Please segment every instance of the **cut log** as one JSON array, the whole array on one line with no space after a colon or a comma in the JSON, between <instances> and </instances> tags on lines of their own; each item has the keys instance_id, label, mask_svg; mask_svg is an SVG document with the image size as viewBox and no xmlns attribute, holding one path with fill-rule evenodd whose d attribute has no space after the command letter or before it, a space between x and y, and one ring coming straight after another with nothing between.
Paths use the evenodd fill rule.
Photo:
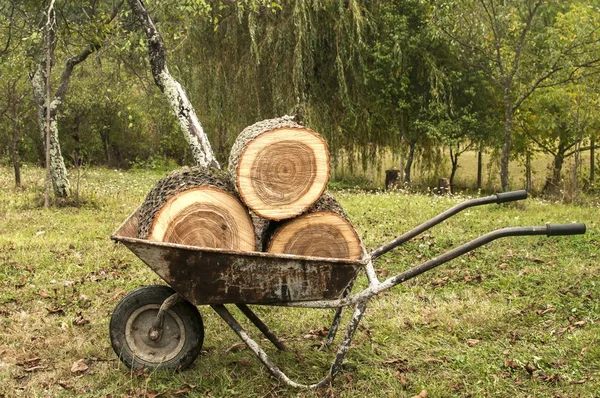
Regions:
<instances>
[{"instance_id":1,"label":"cut log","mask_svg":"<svg viewBox=\"0 0 600 398\"><path fill-rule=\"evenodd\" d=\"M358 235L339 203L328 194L324 194L322 198L305 214L283 223L276 229L269 242L267 251L271 253L281 253L315 257L359 259L364 255L364 248Z\"/></svg>"},{"instance_id":2,"label":"cut log","mask_svg":"<svg viewBox=\"0 0 600 398\"><path fill-rule=\"evenodd\" d=\"M244 129L237 139L232 148L229 160L229 172L236 190L245 204L260 217L272 220L281 220L293 217L303 213L321 197L328 183L330 170L329 154L326 142L317 133L294 122L292 116L265 120Z\"/></svg>"},{"instance_id":3,"label":"cut log","mask_svg":"<svg viewBox=\"0 0 600 398\"><path fill-rule=\"evenodd\" d=\"M138 237L149 240L182 244L193 246L219 248L240 251L256 251L256 239L253 225L247 209L233 192L231 185L227 182L227 177L218 171L199 168L185 169L170 174L150 191L140 210Z\"/></svg>"}]
</instances>

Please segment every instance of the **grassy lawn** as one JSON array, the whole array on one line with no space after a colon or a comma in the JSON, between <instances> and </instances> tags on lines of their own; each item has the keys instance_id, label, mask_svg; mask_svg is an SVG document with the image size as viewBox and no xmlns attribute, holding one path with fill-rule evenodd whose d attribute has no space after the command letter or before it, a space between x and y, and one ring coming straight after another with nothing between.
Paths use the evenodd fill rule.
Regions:
<instances>
[{"instance_id":1,"label":"grassy lawn","mask_svg":"<svg viewBox=\"0 0 600 398\"><path fill-rule=\"evenodd\" d=\"M272 397L276 396L413 397L426 389L429 397L597 397L600 390L600 323L599 206L569 206L531 199L519 204L471 208L375 262L381 279L390 276L493 229L512 226L583 221L589 226L587 235L570 237L527 237L502 239L393 289L371 301L340 374L330 391L317 393L288 389L272 378L248 350L231 350L238 339L210 308L200 307L207 333L202 354L191 368L182 372L132 372L118 361L109 344L108 325L113 308L124 294L139 286L161 283L158 277L127 249L110 241L109 235L141 203L148 190L164 173L145 171L85 170L81 180L82 205L40 209L44 171L30 167L23 169L24 189L14 189L10 168L0 168L0 356L0 397L128 397L209 396ZM334 193L347 210L368 248L375 248L465 198L340 191ZM322 330L328 327L332 311L255 307L256 312L292 349L281 353L264 344L272 359L295 380L305 383L318 381L326 372L334 354L315 350ZM259 333L247 322L243 322L253 337ZM361 276L357 288L366 286L365 278Z\"/></svg>"}]
</instances>

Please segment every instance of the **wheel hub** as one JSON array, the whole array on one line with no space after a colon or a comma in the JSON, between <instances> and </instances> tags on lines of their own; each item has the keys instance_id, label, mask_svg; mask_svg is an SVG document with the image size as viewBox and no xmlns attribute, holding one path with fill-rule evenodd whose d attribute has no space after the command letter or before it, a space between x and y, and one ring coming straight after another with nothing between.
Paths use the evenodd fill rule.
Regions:
<instances>
[{"instance_id":1,"label":"wheel hub","mask_svg":"<svg viewBox=\"0 0 600 398\"><path fill-rule=\"evenodd\" d=\"M131 314L127 321L125 332L126 340L133 354L143 361L154 363L160 363L174 358L182 349L185 343L184 325L180 318L174 311L166 310L161 338L153 340L149 335L161 305L155 304L149 304L139 308Z\"/></svg>"}]
</instances>

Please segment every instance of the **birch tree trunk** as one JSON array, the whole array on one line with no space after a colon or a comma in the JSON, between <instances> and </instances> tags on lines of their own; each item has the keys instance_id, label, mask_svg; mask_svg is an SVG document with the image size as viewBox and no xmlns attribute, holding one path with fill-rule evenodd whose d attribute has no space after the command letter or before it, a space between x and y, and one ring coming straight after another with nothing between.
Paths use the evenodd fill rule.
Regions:
<instances>
[{"instance_id":1,"label":"birch tree trunk","mask_svg":"<svg viewBox=\"0 0 600 398\"><path fill-rule=\"evenodd\" d=\"M38 123L40 127L41 136L46 153L46 157L47 179L50 175L55 196L58 197L66 197L70 186L58 139L58 132L56 120L56 101L50 101L49 89L49 77L54 59L54 49L56 45L56 22L54 6L54 0L49 5L47 12L47 22L43 30L44 40L44 49L42 58L39 63L37 68L30 76L33 92L38 114ZM45 202L46 208L49 201L47 192Z\"/></svg>"},{"instance_id":2,"label":"birch tree trunk","mask_svg":"<svg viewBox=\"0 0 600 398\"><path fill-rule=\"evenodd\" d=\"M203 167L211 167L220 169L220 165L216 159L209 141L196 115L195 111L184 90L177 80L173 78L169 72L166 62L166 50L163 40L152 19L148 13L142 0L128 0L132 10L143 27L146 36L151 70L156 84L166 97L173 113L176 117L184 134L185 138L191 149L196 165Z\"/></svg>"},{"instance_id":3,"label":"birch tree trunk","mask_svg":"<svg viewBox=\"0 0 600 398\"><path fill-rule=\"evenodd\" d=\"M54 16L53 1L48 11L49 21L44 31L44 38L47 48L37 68L30 76L35 101L38 113L38 119L45 147L49 147L50 161L50 170L53 188L55 196L63 198L68 196L70 185L64 160L62 154L58 136L58 129L57 118L60 107L68 91L71 76L75 66L84 61L101 47L102 43L98 41L93 42L88 45L78 54L66 60L61 76L58 87L52 99L46 97L50 89L49 79L54 59L54 50L56 43L56 22L49 19ZM124 0L120 0L104 23L109 24L116 16ZM45 135L49 134L49 142L44 139Z\"/></svg>"}]
</instances>

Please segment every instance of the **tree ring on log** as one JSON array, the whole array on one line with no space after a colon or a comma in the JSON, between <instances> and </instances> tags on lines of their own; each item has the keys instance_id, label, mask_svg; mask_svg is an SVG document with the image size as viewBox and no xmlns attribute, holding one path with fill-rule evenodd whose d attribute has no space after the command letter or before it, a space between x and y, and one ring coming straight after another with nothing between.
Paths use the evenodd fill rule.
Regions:
<instances>
[{"instance_id":1,"label":"tree ring on log","mask_svg":"<svg viewBox=\"0 0 600 398\"><path fill-rule=\"evenodd\" d=\"M310 129L282 127L264 132L246 144L239 156L236 173L236 188L241 198L247 206L259 216L273 220L280 220L293 217L302 213L321 197L328 183L330 170L329 155L325 141Z\"/></svg>"},{"instance_id":2,"label":"tree ring on log","mask_svg":"<svg viewBox=\"0 0 600 398\"><path fill-rule=\"evenodd\" d=\"M207 186L203 186L184 191L168 199L164 206L156 213L148 235L148 240L175 243L193 246L219 248L240 251L255 251L256 245L254 227L247 210L233 194L218 188Z\"/></svg>"},{"instance_id":3,"label":"tree ring on log","mask_svg":"<svg viewBox=\"0 0 600 398\"><path fill-rule=\"evenodd\" d=\"M281 253L315 257L334 258L343 258L357 260L362 257L364 250L360 239L355 229L347 219L338 213L329 211L320 211L302 215L287 222L276 230L269 242L268 253Z\"/></svg>"}]
</instances>

